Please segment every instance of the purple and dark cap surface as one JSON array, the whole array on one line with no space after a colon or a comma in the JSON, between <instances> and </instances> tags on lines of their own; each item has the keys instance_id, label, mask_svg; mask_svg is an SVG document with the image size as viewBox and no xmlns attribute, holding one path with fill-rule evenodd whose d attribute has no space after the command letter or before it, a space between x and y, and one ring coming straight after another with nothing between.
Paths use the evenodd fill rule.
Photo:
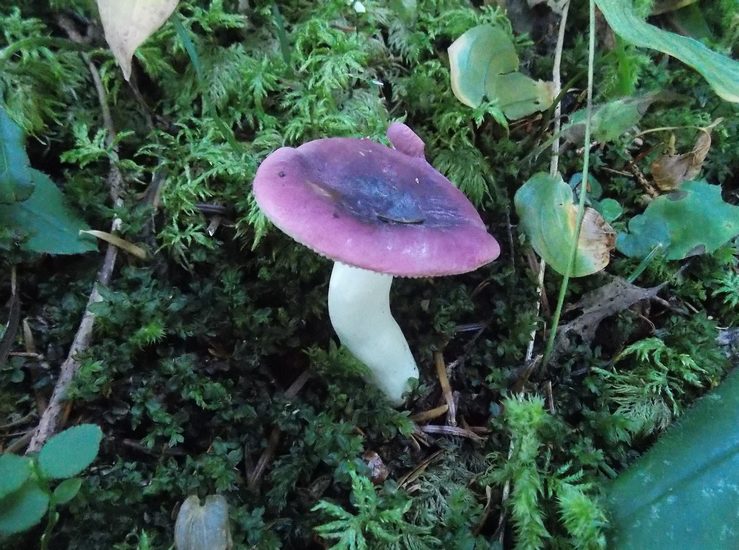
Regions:
<instances>
[{"instance_id":1,"label":"purple and dark cap surface","mask_svg":"<svg viewBox=\"0 0 739 550\"><path fill-rule=\"evenodd\" d=\"M352 266L396 276L417 277L458 274L471 271L494 260L500 253L499 244L487 231L478 213L462 192L425 161L423 141L405 125L394 122L387 131L395 150L367 139L329 138L312 141L295 148L283 147L269 155L259 167L253 185L256 201L269 219L280 229L295 240L326 257Z\"/></svg>"}]
</instances>

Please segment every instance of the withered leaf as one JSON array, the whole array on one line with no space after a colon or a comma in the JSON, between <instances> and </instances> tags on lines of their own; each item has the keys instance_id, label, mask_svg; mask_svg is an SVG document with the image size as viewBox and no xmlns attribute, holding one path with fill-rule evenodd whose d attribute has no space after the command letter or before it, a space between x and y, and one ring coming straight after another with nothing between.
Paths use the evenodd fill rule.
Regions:
<instances>
[{"instance_id":1,"label":"withered leaf","mask_svg":"<svg viewBox=\"0 0 739 550\"><path fill-rule=\"evenodd\" d=\"M115 58L122 70L125 80L130 80L132 58L136 49L165 23L177 6L179 0L97 0L98 7L105 37Z\"/></svg>"},{"instance_id":2,"label":"withered leaf","mask_svg":"<svg viewBox=\"0 0 739 550\"><path fill-rule=\"evenodd\" d=\"M570 335L578 335L583 342L590 343L594 338L598 327L604 319L630 307L638 302L655 298L664 285L648 288L643 288L632 284L621 278L615 277L608 283L587 293L575 304L568 310L581 310L580 315L571 321L562 325L558 331L556 348L558 352L567 351L571 346Z\"/></svg>"},{"instance_id":3,"label":"withered leaf","mask_svg":"<svg viewBox=\"0 0 739 550\"><path fill-rule=\"evenodd\" d=\"M703 163L711 147L711 135L709 130L705 129L699 133L694 146L690 152L678 155L670 154L664 155L652 163L651 168L652 176L657 187L663 192L668 192L677 189L682 182L694 179L700 172Z\"/></svg>"}]
</instances>

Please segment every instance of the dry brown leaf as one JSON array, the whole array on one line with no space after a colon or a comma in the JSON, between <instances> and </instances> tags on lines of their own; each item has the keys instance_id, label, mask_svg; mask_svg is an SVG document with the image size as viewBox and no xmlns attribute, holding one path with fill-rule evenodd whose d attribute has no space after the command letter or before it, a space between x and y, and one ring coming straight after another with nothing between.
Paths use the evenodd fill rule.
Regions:
<instances>
[{"instance_id":1,"label":"dry brown leaf","mask_svg":"<svg viewBox=\"0 0 739 550\"><path fill-rule=\"evenodd\" d=\"M601 258L599 263L604 269L610 260L610 252L615 248L616 234L614 230L598 211L592 208L586 208L583 219L578 244L578 248L586 250L592 250L592 258Z\"/></svg>"},{"instance_id":2,"label":"dry brown leaf","mask_svg":"<svg viewBox=\"0 0 739 550\"><path fill-rule=\"evenodd\" d=\"M560 327L557 338L557 351L565 351L571 347L569 339L570 333L579 336L584 342L589 343L594 339L598 327L604 319L630 307L640 301L655 298L664 285L648 288L643 288L632 284L621 278L614 277L609 283L583 295L579 302L570 307L569 310L581 310L581 314L576 318Z\"/></svg>"},{"instance_id":3,"label":"dry brown leaf","mask_svg":"<svg viewBox=\"0 0 739 550\"><path fill-rule=\"evenodd\" d=\"M389 474L389 471L379 454L373 451L367 450L362 456L363 460L370 470L370 478L373 484L381 484L386 480Z\"/></svg>"},{"instance_id":4,"label":"dry brown leaf","mask_svg":"<svg viewBox=\"0 0 739 550\"><path fill-rule=\"evenodd\" d=\"M700 172L703 163L711 147L711 135L709 130L703 129L699 134L693 148L690 152L678 155L670 154L664 155L652 163L651 168L652 176L657 187L663 192L668 192L677 189L683 181L689 181L695 178Z\"/></svg>"},{"instance_id":5,"label":"dry brown leaf","mask_svg":"<svg viewBox=\"0 0 739 550\"><path fill-rule=\"evenodd\" d=\"M112 52L123 72L124 78L128 81L130 77L132 58L136 49L166 22L178 4L178 0L97 0L98 7L106 39Z\"/></svg>"}]
</instances>

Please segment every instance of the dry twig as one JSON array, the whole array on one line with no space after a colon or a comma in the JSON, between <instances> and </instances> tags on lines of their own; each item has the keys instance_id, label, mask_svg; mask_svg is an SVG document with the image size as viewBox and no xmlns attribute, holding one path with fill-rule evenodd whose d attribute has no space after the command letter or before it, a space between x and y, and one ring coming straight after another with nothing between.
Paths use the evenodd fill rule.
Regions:
<instances>
[{"instance_id":1,"label":"dry twig","mask_svg":"<svg viewBox=\"0 0 739 550\"><path fill-rule=\"evenodd\" d=\"M442 353L438 351L434 353L434 359L437 375L439 379L443 397L448 407L447 416L447 424L451 426L457 426L456 415L456 405L451 387L447 375L445 362Z\"/></svg>"},{"instance_id":2,"label":"dry twig","mask_svg":"<svg viewBox=\"0 0 739 550\"><path fill-rule=\"evenodd\" d=\"M63 406L67 391L80 365L78 356L88 348L90 344L95 317L89 307L102 300L99 290L99 286L108 286L115 266L118 248L109 244L88 300L85 312L75 335L67 357L61 366L59 375L48 404L41 417L38 425L34 432L26 452L29 453L38 451L49 437L55 433L62 422ZM110 168L107 180L110 196L115 206L121 206L121 191L123 180L121 173L117 166L118 157L114 142L116 134L103 85L98 70L87 54L81 53L88 66L100 104L104 125L107 132L106 142L111 148ZM72 40L78 43L84 43L84 39L76 30L72 22L63 16L57 21ZM118 229L121 221L117 218L113 220L111 231Z\"/></svg>"},{"instance_id":3,"label":"dry twig","mask_svg":"<svg viewBox=\"0 0 739 550\"><path fill-rule=\"evenodd\" d=\"M252 471L247 474L247 485L250 490L255 490L258 486L264 472L274 456L280 441L281 431L279 427L275 426L269 435L267 445ZM310 376L309 370L306 370L298 376L285 392L284 396L288 399L293 399L303 387Z\"/></svg>"}]
</instances>

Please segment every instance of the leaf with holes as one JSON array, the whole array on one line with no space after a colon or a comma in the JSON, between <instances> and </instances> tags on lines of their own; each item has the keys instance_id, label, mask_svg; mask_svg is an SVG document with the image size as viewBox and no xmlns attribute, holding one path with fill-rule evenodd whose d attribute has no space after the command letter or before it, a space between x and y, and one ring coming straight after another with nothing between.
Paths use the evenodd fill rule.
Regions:
<instances>
[{"instance_id":1,"label":"leaf with holes","mask_svg":"<svg viewBox=\"0 0 739 550\"><path fill-rule=\"evenodd\" d=\"M572 243L575 237L577 217L577 205L574 204L572 190L560 177L555 178L544 172L533 175L517 192L514 199L521 226L536 252L555 270L561 274L565 273ZM615 234L612 229L599 213L591 208L586 208L576 254L575 261L571 276L576 277L589 275L601 270L610 262L610 252L614 248Z\"/></svg>"},{"instance_id":2,"label":"leaf with holes","mask_svg":"<svg viewBox=\"0 0 739 550\"><path fill-rule=\"evenodd\" d=\"M651 202L643 214L635 216L628 224L628 232L619 233L617 240L617 247L620 252L631 257L645 257L656 245L662 245L665 251L665 257L670 260L678 260L695 255L712 252L739 234L739 207L727 203L722 200L720 186L701 181L684 182L678 191L658 197Z\"/></svg>"}]
</instances>

